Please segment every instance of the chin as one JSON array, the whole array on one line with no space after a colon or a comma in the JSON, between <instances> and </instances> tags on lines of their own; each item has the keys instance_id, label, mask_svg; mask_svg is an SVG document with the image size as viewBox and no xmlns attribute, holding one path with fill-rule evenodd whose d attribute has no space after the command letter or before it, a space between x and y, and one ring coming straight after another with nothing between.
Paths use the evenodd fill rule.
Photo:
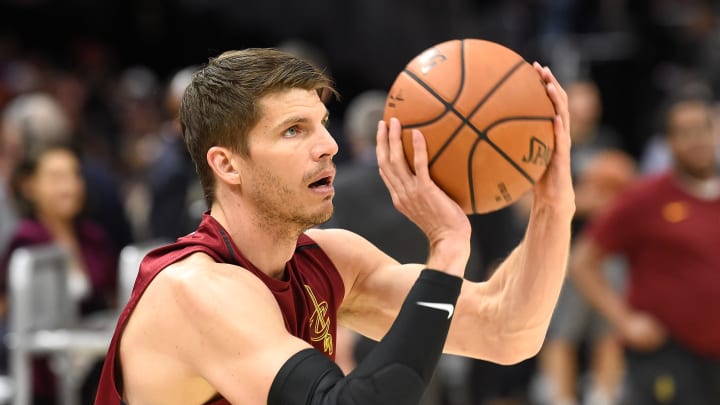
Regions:
<instances>
[{"instance_id":1,"label":"chin","mask_svg":"<svg viewBox=\"0 0 720 405\"><path fill-rule=\"evenodd\" d=\"M332 218L333 213L333 209L331 207L330 209L312 216L309 219L309 224L308 229L313 227L319 225L326 223Z\"/></svg>"},{"instance_id":2,"label":"chin","mask_svg":"<svg viewBox=\"0 0 720 405\"><path fill-rule=\"evenodd\" d=\"M701 180L707 180L711 178L715 175L715 170L714 166L692 167L686 166L685 171L691 176L696 179Z\"/></svg>"},{"instance_id":3,"label":"chin","mask_svg":"<svg viewBox=\"0 0 720 405\"><path fill-rule=\"evenodd\" d=\"M326 212L322 214L318 217L318 221L316 225L318 225L326 223L331 219L334 212L332 208Z\"/></svg>"}]
</instances>

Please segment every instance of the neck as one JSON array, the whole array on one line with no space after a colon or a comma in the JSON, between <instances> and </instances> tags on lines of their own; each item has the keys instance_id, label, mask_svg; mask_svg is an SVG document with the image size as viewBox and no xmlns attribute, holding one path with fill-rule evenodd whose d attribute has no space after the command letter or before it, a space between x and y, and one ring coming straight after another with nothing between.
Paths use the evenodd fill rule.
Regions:
<instances>
[{"instance_id":1,"label":"neck","mask_svg":"<svg viewBox=\"0 0 720 405\"><path fill-rule=\"evenodd\" d=\"M48 229L53 236L61 238L68 235L73 233L73 221L51 216L46 215L39 213L37 215L38 220L44 224Z\"/></svg>"},{"instance_id":2,"label":"neck","mask_svg":"<svg viewBox=\"0 0 720 405\"><path fill-rule=\"evenodd\" d=\"M682 188L690 194L698 198L710 200L720 198L720 177L714 174L711 174L706 177L698 177L685 172L676 168L675 173L675 177Z\"/></svg>"},{"instance_id":3,"label":"neck","mask_svg":"<svg viewBox=\"0 0 720 405\"><path fill-rule=\"evenodd\" d=\"M293 256L299 235L305 230L287 223L263 217L249 207L241 204L231 205L215 202L211 209L211 214L229 233L235 244L242 252L243 256L249 260L258 269L269 276L278 279L283 279L286 264Z\"/></svg>"}]
</instances>

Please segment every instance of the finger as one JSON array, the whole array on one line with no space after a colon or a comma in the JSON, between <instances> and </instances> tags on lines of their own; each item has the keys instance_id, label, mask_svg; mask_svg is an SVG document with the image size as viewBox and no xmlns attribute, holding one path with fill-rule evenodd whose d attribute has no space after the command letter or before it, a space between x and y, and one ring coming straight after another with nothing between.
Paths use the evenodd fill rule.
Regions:
<instances>
[{"instance_id":1,"label":"finger","mask_svg":"<svg viewBox=\"0 0 720 405\"><path fill-rule=\"evenodd\" d=\"M567 101L567 95L557 79L554 75L549 67L545 66L542 70L543 72L542 76L548 85L552 84L557 90L558 95L563 101Z\"/></svg>"},{"instance_id":2,"label":"finger","mask_svg":"<svg viewBox=\"0 0 720 405\"><path fill-rule=\"evenodd\" d=\"M388 136L389 140L389 157L390 165L395 172L395 174L404 178L411 175L409 166L406 159L402 142L402 128L399 120L395 118L391 118Z\"/></svg>"},{"instance_id":3,"label":"finger","mask_svg":"<svg viewBox=\"0 0 720 405\"><path fill-rule=\"evenodd\" d=\"M566 129L565 124L561 116L559 114L555 116L553 123L554 127L556 150L565 152L566 150L568 155L571 145L571 139L569 133Z\"/></svg>"},{"instance_id":4,"label":"finger","mask_svg":"<svg viewBox=\"0 0 720 405\"><path fill-rule=\"evenodd\" d=\"M422 180L427 180L430 178L429 173L427 147L425 137L419 130L412 130L412 136L414 155L414 167L416 176Z\"/></svg>"},{"instance_id":5,"label":"finger","mask_svg":"<svg viewBox=\"0 0 720 405\"><path fill-rule=\"evenodd\" d=\"M558 90L558 95L562 98L566 100L567 99L567 95L557 79L554 75L551 70L548 66L543 66L536 61L532 66L541 77L543 81L547 84L553 84Z\"/></svg>"},{"instance_id":6,"label":"finger","mask_svg":"<svg viewBox=\"0 0 720 405\"><path fill-rule=\"evenodd\" d=\"M387 161L388 151L388 145L387 126L384 120L379 120L377 130L376 154L378 162L380 166Z\"/></svg>"},{"instance_id":7,"label":"finger","mask_svg":"<svg viewBox=\"0 0 720 405\"><path fill-rule=\"evenodd\" d=\"M388 171L393 172L390 170L391 164L390 159L390 148L388 128L384 120L380 120L378 123L376 153L379 170L384 182L389 189L394 188L395 183L394 176L389 176Z\"/></svg>"},{"instance_id":8,"label":"finger","mask_svg":"<svg viewBox=\"0 0 720 405\"><path fill-rule=\"evenodd\" d=\"M532 65L533 67L536 71L542 78L543 75L543 71L542 66L539 62L535 61Z\"/></svg>"},{"instance_id":9,"label":"finger","mask_svg":"<svg viewBox=\"0 0 720 405\"><path fill-rule=\"evenodd\" d=\"M559 85L551 82L546 85L546 91L554 106L556 113L560 115L564 124L564 130L569 132L569 126L570 122L567 99Z\"/></svg>"},{"instance_id":10,"label":"finger","mask_svg":"<svg viewBox=\"0 0 720 405\"><path fill-rule=\"evenodd\" d=\"M567 99L559 93L561 91L555 84L551 83L548 86L548 93L553 101L557 113L562 120L563 124L563 129L569 133L570 127L570 119Z\"/></svg>"},{"instance_id":11,"label":"finger","mask_svg":"<svg viewBox=\"0 0 720 405\"><path fill-rule=\"evenodd\" d=\"M394 167L391 145L390 132L391 130L382 119L378 124L377 141L376 152L380 174L396 205L399 201L399 192L404 192L405 187L401 178ZM407 165L404 161L405 171L409 172ZM393 119L391 119L391 127L392 123Z\"/></svg>"}]
</instances>

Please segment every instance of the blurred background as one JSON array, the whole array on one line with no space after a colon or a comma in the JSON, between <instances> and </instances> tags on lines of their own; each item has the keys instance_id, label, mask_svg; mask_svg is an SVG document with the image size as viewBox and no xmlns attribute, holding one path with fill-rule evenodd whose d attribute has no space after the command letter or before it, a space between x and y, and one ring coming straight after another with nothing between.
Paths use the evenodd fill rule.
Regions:
<instances>
[{"instance_id":1,"label":"blurred background","mask_svg":"<svg viewBox=\"0 0 720 405\"><path fill-rule=\"evenodd\" d=\"M330 103L331 129L341 147L336 161L341 168L372 163L374 125L382 112L384 93L411 58L435 43L458 38L479 38L498 42L517 51L527 60L549 65L570 94L574 150L573 174L578 182L586 169L614 185L605 192L613 194L632 178L668 169L673 161L662 138L664 100L683 89L710 99L716 119L720 113L715 102L720 86L720 2L712 0L346 0L284 1L181 0L0 0L0 250L3 279L9 277L12 253L18 248L48 243L62 245L67 255L70 299L79 302L78 318L92 321L93 313L111 323L122 302L122 252L129 246L152 246L192 232L204 207L192 164L181 142L176 118L179 99L194 70L225 50L252 47L277 47L304 56L327 69L342 97ZM517 366L505 367L447 357L441 365L438 380L428 395L427 404L562 404L589 403L584 374L594 367L586 349L596 341L581 335L572 338L579 355L569 360L579 370L569 381L575 395L555 400L551 372L535 358ZM90 403L104 337L100 332L97 351L68 350L74 357L60 361L53 354L35 362L20 386L13 370L13 349L4 354L2 370L7 379L0 387L6 401L18 398L18 389L33 391L31 403ZM521 203L500 212L473 218L475 250L469 277L482 281L523 234L527 206ZM397 238L382 239L390 230L353 228L387 221L387 216L364 222L365 216L341 201L333 225L355 229L385 249L409 260L402 248L418 253L416 245L398 246ZM349 333L348 367L363 355L363 342ZM12 312L11 282L2 280L2 315ZM340 168L337 187L360 190L369 185L345 179ZM623 154L619 161L612 157L593 163L591 158L607 149ZM377 210L392 210L382 188L373 188L381 205ZM503 230L498 237L482 236L487 227ZM579 211L579 219L599 207ZM30 211L18 209L19 202L33 207ZM610 377L611 384L620 385L621 377ZM84 323L85 330L104 330ZM2 325L13 333L11 320ZM622 375L621 363L614 374Z\"/></svg>"}]
</instances>

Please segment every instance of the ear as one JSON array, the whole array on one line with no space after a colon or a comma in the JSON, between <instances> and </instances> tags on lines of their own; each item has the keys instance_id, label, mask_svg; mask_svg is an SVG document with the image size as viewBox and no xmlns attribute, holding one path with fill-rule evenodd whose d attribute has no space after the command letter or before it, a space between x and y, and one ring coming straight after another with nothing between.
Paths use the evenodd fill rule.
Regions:
<instances>
[{"instance_id":1,"label":"ear","mask_svg":"<svg viewBox=\"0 0 720 405\"><path fill-rule=\"evenodd\" d=\"M208 151L206 157L209 165L217 177L224 182L233 185L239 185L242 183L241 176L236 154L225 147L213 146Z\"/></svg>"}]
</instances>

